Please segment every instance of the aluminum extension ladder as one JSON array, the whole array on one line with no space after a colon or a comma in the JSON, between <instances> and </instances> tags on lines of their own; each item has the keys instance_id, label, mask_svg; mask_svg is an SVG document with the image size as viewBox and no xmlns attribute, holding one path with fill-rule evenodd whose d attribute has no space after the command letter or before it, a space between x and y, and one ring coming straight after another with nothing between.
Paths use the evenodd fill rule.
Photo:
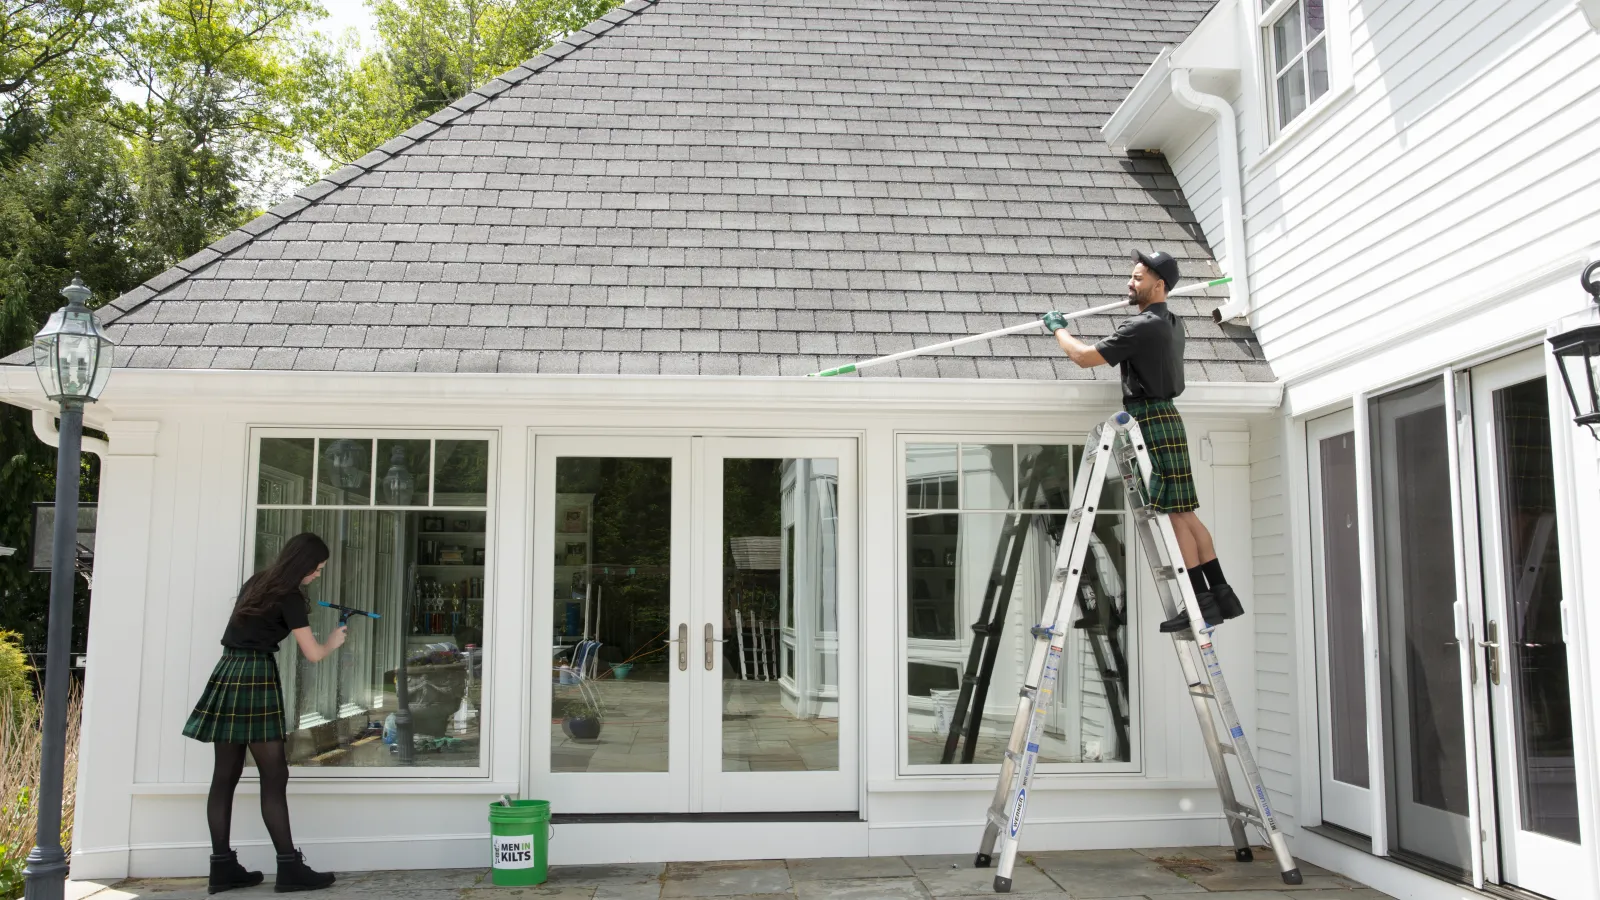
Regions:
<instances>
[{"instance_id":1,"label":"aluminum extension ladder","mask_svg":"<svg viewBox=\"0 0 1600 900\"><path fill-rule=\"evenodd\" d=\"M1072 500L1052 582L1044 605L1043 623L1031 629L1035 642L975 865L983 869L998 859L994 890L1009 893L1042 733L1055 691L1066 639L1073 631L1073 615L1102 486L1113 461L1122 479L1131 521L1154 577L1165 618L1187 609L1191 622L1202 626L1171 635L1198 718L1238 861L1254 859L1244 824L1253 825L1267 837L1285 884L1301 884L1302 876L1275 819L1268 796L1239 719L1182 560L1170 519L1150 509L1145 487L1152 467L1136 420L1121 411L1091 431L1073 487ZM1236 797L1225 757L1231 754L1237 761L1254 802L1253 810ZM1229 740L1222 740L1212 710L1213 702Z\"/></svg>"}]
</instances>

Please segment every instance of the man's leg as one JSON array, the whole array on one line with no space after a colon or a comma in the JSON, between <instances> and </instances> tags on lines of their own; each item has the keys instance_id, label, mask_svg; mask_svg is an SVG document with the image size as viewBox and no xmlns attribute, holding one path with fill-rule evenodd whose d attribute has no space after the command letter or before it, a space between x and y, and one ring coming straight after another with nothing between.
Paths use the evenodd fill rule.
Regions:
<instances>
[{"instance_id":1,"label":"man's leg","mask_svg":"<svg viewBox=\"0 0 1600 900\"><path fill-rule=\"evenodd\" d=\"M1243 614L1243 607L1236 594L1227 582L1216 554L1211 534L1194 511L1172 514L1175 525L1181 518L1185 530L1189 533L1195 549L1191 560L1188 549L1184 550L1185 564L1201 575L1219 605L1221 613L1227 620ZM1180 536L1180 548L1184 545Z\"/></svg>"},{"instance_id":2,"label":"man's leg","mask_svg":"<svg viewBox=\"0 0 1600 900\"><path fill-rule=\"evenodd\" d=\"M1195 512L1171 513L1171 519L1177 532L1180 545L1183 549L1185 565L1192 568L1201 567L1217 558L1211 534Z\"/></svg>"}]
</instances>

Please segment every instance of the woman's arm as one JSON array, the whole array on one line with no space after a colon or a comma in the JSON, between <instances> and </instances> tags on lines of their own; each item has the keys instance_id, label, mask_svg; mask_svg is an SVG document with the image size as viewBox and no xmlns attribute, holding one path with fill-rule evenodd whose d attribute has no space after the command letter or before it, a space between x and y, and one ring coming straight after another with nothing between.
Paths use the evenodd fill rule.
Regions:
<instances>
[{"instance_id":1,"label":"woman's arm","mask_svg":"<svg viewBox=\"0 0 1600 900\"><path fill-rule=\"evenodd\" d=\"M325 658L345 642L347 626L341 625L333 632L325 643L318 643L309 626L294 629L292 633L302 653L309 662L316 663Z\"/></svg>"}]
</instances>

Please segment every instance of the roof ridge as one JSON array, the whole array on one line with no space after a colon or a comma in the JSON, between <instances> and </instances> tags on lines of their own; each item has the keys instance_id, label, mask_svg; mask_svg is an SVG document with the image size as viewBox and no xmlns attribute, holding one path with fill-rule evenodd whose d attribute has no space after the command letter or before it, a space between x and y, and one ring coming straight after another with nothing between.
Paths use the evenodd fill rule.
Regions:
<instances>
[{"instance_id":1,"label":"roof ridge","mask_svg":"<svg viewBox=\"0 0 1600 900\"><path fill-rule=\"evenodd\" d=\"M347 183L394 158L429 135L509 89L520 84L589 43L656 6L662 0L629 0L577 31L569 33L537 55L480 86L355 161L298 190L288 198L213 243L94 310L96 319L103 325L112 324L187 277L223 259L312 206Z\"/></svg>"}]
</instances>

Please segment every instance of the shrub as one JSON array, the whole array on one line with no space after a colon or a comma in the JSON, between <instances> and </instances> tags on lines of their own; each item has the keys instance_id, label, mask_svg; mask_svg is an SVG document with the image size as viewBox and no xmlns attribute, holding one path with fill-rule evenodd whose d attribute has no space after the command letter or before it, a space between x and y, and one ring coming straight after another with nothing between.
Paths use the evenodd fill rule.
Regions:
<instances>
[{"instance_id":1,"label":"shrub","mask_svg":"<svg viewBox=\"0 0 1600 900\"><path fill-rule=\"evenodd\" d=\"M0 693L0 900L11 900L22 895L21 871L34 845L37 820L36 793L42 750L42 730L41 711L30 690L22 693ZM69 697L63 791L62 844L69 852L73 819L82 703L80 691L74 686Z\"/></svg>"},{"instance_id":2,"label":"shrub","mask_svg":"<svg viewBox=\"0 0 1600 900\"><path fill-rule=\"evenodd\" d=\"M32 676L33 669L29 664L21 646L21 636L15 632L7 631L0 631L0 697L18 698L13 700L13 705L26 704L33 699Z\"/></svg>"}]
</instances>

